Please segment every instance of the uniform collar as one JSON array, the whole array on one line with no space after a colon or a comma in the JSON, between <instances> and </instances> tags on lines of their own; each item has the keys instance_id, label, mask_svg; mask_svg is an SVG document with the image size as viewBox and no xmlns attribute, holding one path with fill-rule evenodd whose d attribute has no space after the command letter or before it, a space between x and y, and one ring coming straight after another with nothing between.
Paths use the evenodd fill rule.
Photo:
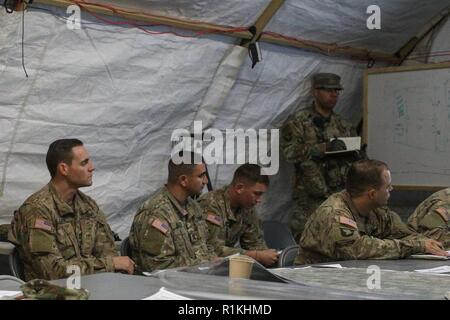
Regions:
<instances>
[{"instance_id":1,"label":"uniform collar","mask_svg":"<svg viewBox=\"0 0 450 320\"><path fill-rule=\"evenodd\" d=\"M360 220L361 215L355 206L351 198L350 194L346 191L342 191L341 193L344 200L352 215L355 220Z\"/></svg>"},{"instance_id":2,"label":"uniform collar","mask_svg":"<svg viewBox=\"0 0 450 320\"><path fill-rule=\"evenodd\" d=\"M366 226L369 224L373 223L373 219L376 219L376 214L374 210L370 211L367 216L364 216L360 214L356 207L355 207L350 195L347 191L342 191L343 198L345 202L350 210L354 219L358 226L358 230L366 231Z\"/></svg>"},{"instance_id":3,"label":"uniform collar","mask_svg":"<svg viewBox=\"0 0 450 320\"><path fill-rule=\"evenodd\" d=\"M164 186L163 191L164 194L170 201L180 216L185 217L189 215L189 211L186 209L184 209L178 201L171 193L168 189L167 186ZM186 201L188 207L190 203L188 202L190 201L189 196Z\"/></svg>"},{"instance_id":4,"label":"uniform collar","mask_svg":"<svg viewBox=\"0 0 450 320\"><path fill-rule=\"evenodd\" d=\"M226 213L228 220L238 221L237 220L235 213L232 211L231 207L231 203L229 193L230 187L229 185L222 189L223 194L222 195L224 201ZM238 209L239 212L242 210Z\"/></svg>"},{"instance_id":5,"label":"uniform collar","mask_svg":"<svg viewBox=\"0 0 450 320\"><path fill-rule=\"evenodd\" d=\"M318 112L317 111L314 104L314 100L310 108L310 112L315 116L317 116L327 121L330 121L334 116L335 115L334 110L332 110L329 117L326 117L324 116Z\"/></svg>"},{"instance_id":6,"label":"uniform collar","mask_svg":"<svg viewBox=\"0 0 450 320\"><path fill-rule=\"evenodd\" d=\"M60 216L64 216L68 214L74 214L72 207L62 200L53 183L51 180L48 184L49 190L55 204L57 208L57 211ZM77 200L79 199L78 190L75 194L74 199L74 205L76 205Z\"/></svg>"}]
</instances>

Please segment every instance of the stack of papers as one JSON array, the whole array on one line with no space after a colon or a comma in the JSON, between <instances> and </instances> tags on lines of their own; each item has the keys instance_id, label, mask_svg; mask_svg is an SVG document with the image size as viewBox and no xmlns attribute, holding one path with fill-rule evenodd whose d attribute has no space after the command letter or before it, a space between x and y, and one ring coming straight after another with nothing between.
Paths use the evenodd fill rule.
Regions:
<instances>
[{"instance_id":1,"label":"stack of papers","mask_svg":"<svg viewBox=\"0 0 450 320\"><path fill-rule=\"evenodd\" d=\"M151 296L147 297L141 300L193 300L191 299L181 295L176 294L166 289L164 288L166 287L161 287L159 291Z\"/></svg>"},{"instance_id":2,"label":"stack of papers","mask_svg":"<svg viewBox=\"0 0 450 320\"><path fill-rule=\"evenodd\" d=\"M435 273L439 274L446 273L450 273L450 266L442 266L438 267L426 269L423 269L415 270L416 272L427 273Z\"/></svg>"},{"instance_id":3,"label":"stack of papers","mask_svg":"<svg viewBox=\"0 0 450 320\"><path fill-rule=\"evenodd\" d=\"M426 254L416 254L409 257L412 259L417 259L434 260L449 260L450 258L449 256L442 256ZM450 254L450 251L448 251L446 252Z\"/></svg>"},{"instance_id":4,"label":"stack of papers","mask_svg":"<svg viewBox=\"0 0 450 320\"><path fill-rule=\"evenodd\" d=\"M6 300L13 299L17 297L22 295L22 292L20 291L8 291L0 290L0 299L2 300Z\"/></svg>"},{"instance_id":5,"label":"stack of papers","mask_svg":"<svg viewBox=\"0 0 450 320\"><path fill-rule=\"evenodd\" d=\"M343 141L344 142L346 146L346 150L332 151L326 151L325 154L330 154L343 153L351 151L360 150L361 148L361 137L338 137L338 139ZM333 138L329 140L331 141L330 142L335 139Z\"/></svg>"}]
</instances>

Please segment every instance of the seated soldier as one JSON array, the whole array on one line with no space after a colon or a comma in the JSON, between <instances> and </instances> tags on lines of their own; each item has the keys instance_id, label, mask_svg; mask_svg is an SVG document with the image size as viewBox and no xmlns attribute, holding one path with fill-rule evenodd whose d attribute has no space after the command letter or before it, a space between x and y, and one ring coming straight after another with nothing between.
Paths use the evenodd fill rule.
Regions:
<instances>
[{"instance_id":1,"label":"seated soldier","mask_svg":"<svg viewBox=\"0 0 450 320\"><path fill-rule=\"evenodd\" d=\"M51 176L51 181L43 188L29 197L14 214L8 238L17 248L24 265L24 270L26 281L37 278L49 280L68 277L74 271L68 272L68 267L79 266L81 274L91 274L97 272L125 271L131 274L134 272L134 262L128 257L118 257L112 233L104 215L94 200L77 189L92 185L92 179L94 167L87 151L80 140L74 139L61 139L53 142L49 147L46 158L47 166Z\"/></svg>"},{"instance_id":2,"label":"seated soldier","mask_svg":"<svg viewBox=\"0 0 450 320\"><path fill-rule=\"evenodd\" d=\"M261 175L261 169L258 165L252 164L244 164L235 171L233 179L230 185L224 188L210 192L202 196L199 201L204 211L204 215L207 222L209 231L208 244L218 255L222 257L237 253L245 254L253 258L266 266L271 266L276 263L278 259L278 253L274 250L268 249L264 241L261 226L254 206L261 202L262 195L266 192L270 181L266 175ZM237 243L239 247L235 246Z\"/></svg>"},{"instance_id":3,"label":"seated soldier","mask_svg":"<svg viewBox=\"0 0 450 320\"><path fill-rule=\"evenodd\" d=\"M195 164L196 154L189 152L179 154L181 162L170 160L168 166L168 181L165 186L143 203L135 215L129 237L133 256L141 272L195 265L212 259L217 256L210 252L206 244L207 228L203 218L201 209L196 201L191 198L200 194L207 183L206 169L204 163Z\"/></svg>"},{"instance_id":4,"label":"seated soldier","mask_svg":"<svg viewBox=\"0 0 450 320\"><path fill-rule=\"evenodd\" d=\"M444 246L447 250L450 249L450 188L446 188L435 193L422 202L408 219L408 224L415 230L425 235L430 238L434 239L443 243Z\"/></svg>"},{"instance_id":5,"label":"seated soldier","mask_svg":"<svg viewBox=\"0 0 450 320\"><path fill-rule=\"evenodd\" d=\"M412 254L425 253L444 256L448 255L440 243L417 233L402 222L399 216L386 206L392 189L390 171L385 163L375 160L360 160L351 165L347 175L346 190L333 194L317 209L307 222L299 244L299 253L294 264L308 264L341 260L364 259L395 259L404 258Z\"/></svg>"}]
</instances>

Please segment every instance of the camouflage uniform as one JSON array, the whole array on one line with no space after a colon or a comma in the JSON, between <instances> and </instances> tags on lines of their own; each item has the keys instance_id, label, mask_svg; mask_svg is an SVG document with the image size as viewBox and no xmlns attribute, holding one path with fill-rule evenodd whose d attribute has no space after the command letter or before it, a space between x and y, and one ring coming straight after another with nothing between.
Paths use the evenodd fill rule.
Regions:
<instances>
[{"instance_id":1,"label":"camouflage uniform","mask_svg":"<svg viewBox=\"0 0 450 320\"><path fill-rule=\"evenodd\" d=\"M24 265L24 270L26 281L37 278L44 279L55 279L68 277L71 273L66 273L67 267L72 264L80 267L81 274L90 274L103 271L114 272L112 257L117 255L117 253L111 231L104 215L93 199L79 191L75 195L72 207L64 202L59 196L53 184L51 182L39 191L28 198L24 203L14 214L8 239L16 245Z\"/></svg>"},{"instance_id":2,"label":"camouflage uniform","mask_svg":"<svg viewBox=\"0 0 450 320\"><path fill-rule=\"evenodd\" d=\"M215 256L209 250L206 244L207 234L207 228L203 218L201 208L194 200L188 197L186 208L183 208L165 186L140 207L135 217L131 228L129 237L132 250L132 256L136 263L138 271L148 271L194 265L211 259Z\"/></svg>"},{"instance_id":3,"label":"camouflage uniform","mask_svg":"<svg viewBox=\"0 0 450 320\"><path fill-rule=\"evenodd\" d=\"M267 249L263 236L262 228L255 209L240 209L236 214L231 210L230 201L228 193L228 187L210 192L202 196L199 201L204 211L204 217L207 222L209 234L208 239L208 244L218 255L224 257L236 253L243 253L247 250L263 250ZM241 247L236 247L237 243Z\"/></svg>"},{"instance_id":4,"label":"camouflage uniform","mask_svg":"<svg viewBox=\"0 0 450 320\"><path fill-rule=\"evenodd\" d=\"M294 200L296 205L291 218L291 228L294 236L298 241L308 218L321 203L333 193L342 190L345 186L345 176L351 161L343 161L335 156L325 156L324 151L319 145L330 141L331 138L356 136L356 131L352 125L335 113L331 114L329 118L325 118L315 111L314 105L288 118L281 130L281 150L286 160L294 164L295 170ZM346 154L347 158L351 155Z\"/></svg>"},{"instance_id":5,"label":"camouflage uniform","mask_svg":"<svg viewBox=\"0 0 450 320\"><path fill-rule=\"evenodd\" d=\"M7 237L10 227L10 225L8 224L2 224L4 225L0 225L0 241L7 241Z\"/></svg>"},{"instance_id":6,"label":"camouflage uniform","mask_svg":"<svg viewBox=\"0 0 450 320\"><path fill-rule=\"evenodd\" d=\"M441 190L433 194L419 205L414 212L408 219L408 224L415 230L431 238L442 242L445 248L450 249L450 188Z\"/></svg>"},{"instance_id":7,"label":"camouflage uniform","mask_svg":"<svg viewBox=\"0 0 450 320\"><path fill-rule=\"evenodd\" d=\"M21 286L22 291L26 299L43 300L88 300L89 296L89 292L85 289L82 288L78 289L72 289L54 284L48 281L40 279L36 279L29 281Z\"/></svg>"},{"instance_id":8,"label":"camouflage uniform","mask_svg":"<svg viewBox=\"0 0 450 320\"><path fill-rule=\"evenodd\" d=\"M365 259L394 259L403 258L416 253L424 253L426 237L417 233L402 222L398 215L386 207L378 208L370 212L367 218L361 217L353 204L350 197L346 191L342 191L329 197L311 216L306 225L300 241L299 253L295 261L296 264L308 264L342 260Z\"/></svg>"}]
</instances>

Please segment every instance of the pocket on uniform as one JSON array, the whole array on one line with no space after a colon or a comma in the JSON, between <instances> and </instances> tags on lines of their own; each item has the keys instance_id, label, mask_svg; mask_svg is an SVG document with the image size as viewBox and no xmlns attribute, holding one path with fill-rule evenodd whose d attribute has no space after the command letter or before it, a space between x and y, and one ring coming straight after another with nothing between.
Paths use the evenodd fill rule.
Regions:
<instances>
[{"instance_id":1,"label":"pocket on uniform","mask_svg":"<svg viewBox=\"0 0 450 320\"><path fill-rule=\"evenodd\" d=\"M308 194L314 197L326 197L328 190L326 182L323 174L320 167L320 163L317 163L313 161L306 161L301 164L302 172L302 177L299 177L304 181L305 190Z\"/></svg>"},{"instance_id":2,"label":"pocket on uniform","mask_svg":"<svg viewBox=\"0 0 450 320\"><path fill-rule=\"evenodd\" d=\"M181 255L187 255L192 258L195 258L195 253L189 236L187 232L187 231L182 228L178 228L173 231L173 239L175 244L175 248L176 254Z\"/></svg>"},{"instance_id":3,"label":"pocket on uniform","mask_svg":"<svg viewBox=\"0 0 450 320\"><path fill-rule=\"evenodd\" d=\"M56 253L56 246L55 242L54 235L50 233L40 229L31 229L29 239L30 253Z\"/></svg>"}]
</instances>

